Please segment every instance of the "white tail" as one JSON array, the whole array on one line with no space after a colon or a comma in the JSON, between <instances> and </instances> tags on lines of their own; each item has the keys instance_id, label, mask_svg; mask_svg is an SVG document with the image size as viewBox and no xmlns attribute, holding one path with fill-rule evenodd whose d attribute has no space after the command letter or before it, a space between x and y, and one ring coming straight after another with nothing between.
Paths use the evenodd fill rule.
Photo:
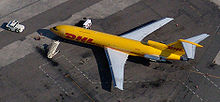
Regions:
<instances>
[{"instance_id":1,"label":"white tail","mask_svg":"<svg viewBox=\"0 0 220 102\"><path fill-rule=\"evenodd\" d=\"M200 42L209 36L208 34L200 34L202 35L198 35L184 40L180 40L184 48L185 52L187 56L187 58L194 59L195 55L196 45L198 47L202 47L202 46L198 44Z\"/></svg>"}]
</instances>

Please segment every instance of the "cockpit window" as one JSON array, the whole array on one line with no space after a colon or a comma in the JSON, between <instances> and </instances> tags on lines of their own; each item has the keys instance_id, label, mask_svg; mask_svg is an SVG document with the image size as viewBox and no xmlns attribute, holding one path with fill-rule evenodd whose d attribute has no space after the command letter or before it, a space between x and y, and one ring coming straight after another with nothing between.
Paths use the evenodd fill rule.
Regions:
<instances>
[{"instance_id":1,"label":"cockpit window","mask_svg":"<svg viewBox=\"0 0 220 102\"><path fill-rule=\"evenodd\" d=\"M54 27L52 28L56 31L58 31L56 27Z\"/></svg>"}]
</instances>

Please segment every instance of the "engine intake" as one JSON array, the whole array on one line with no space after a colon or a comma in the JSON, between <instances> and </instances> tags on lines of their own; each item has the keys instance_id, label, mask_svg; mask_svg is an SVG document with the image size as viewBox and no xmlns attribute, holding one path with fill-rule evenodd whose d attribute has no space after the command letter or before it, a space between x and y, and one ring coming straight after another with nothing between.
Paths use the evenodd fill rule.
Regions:
<instances>
[{"instance_id":1,"label":"engine intake","mask_svg":"<svg viewBox=\"0 0 220 102\"><path fill-rule=\"evenodd\" d=\"M151 40L147 40L149 41L142 43L145 44L146 44L152 47L162 50L167 48L167 45L162 43L156 42Z\"/></svg>"},{"instance_id":2,"label":"engine intake","mask_svg":"<svg viewBox=\"0 0 220 102\"><path fill-rule=\"evenodd\" d=\"M188 61L190 59L183 56L181 56L180 59L182 61Z\"/></svg>"}]
</instances>

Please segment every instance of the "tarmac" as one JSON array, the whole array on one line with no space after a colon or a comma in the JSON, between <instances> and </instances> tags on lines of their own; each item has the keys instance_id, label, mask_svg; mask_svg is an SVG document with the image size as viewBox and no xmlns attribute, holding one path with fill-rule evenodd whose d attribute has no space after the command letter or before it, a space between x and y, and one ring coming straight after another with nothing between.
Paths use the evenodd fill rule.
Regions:
<instances>
[{"instance_id":1,"label":"tarmac","mask_svg":"<svg viewBox=\"0 0 220 102\"><path fill-rule=\"evenodd\" d=\"M115 1L111 0L45 0L17 0L13 2L13 0L2 0L0 3L0 23L4 25L8 21L12 19L17 19L26 27L24 32L20 33L9 32L1 28L0 37L0 102L91 102L95 101L100 102L135 102L133 101L142 102L220 102L220 70L218 65L212 63L218 52L220 47L219 42L220 41L219 24L220 18L218 6L207 0L176 0L172 1L168 0L157 1L147 0L119 0ZM162 41L166 43L170 43L182 38L188 38L203 33L209 33L211 36L202 42L203 48L198 48L196 52L196 59L185 62L179 61L171 61L171 63L155 63L143 58L135 57L130 56L125 66L125 78L123 91L113 87L112 82L111 75L105 53L103 48L65 40L58 37L51 33L48 29L54 26L62 24L76 25L84 17L92 18L93 22L92 29L95 30L112 34L119 35L127 32L151 21L161 19L165 17L173 17L175 20L145 38L144 41L150 39L156 41ZM61 52L56 55L53 59L46 58L46 54L45 47L50 44L54 40L60 40L61 42L58 48ZM35 40L39 35L41 36L41 40Z\"/></svg>"}]
</instances>

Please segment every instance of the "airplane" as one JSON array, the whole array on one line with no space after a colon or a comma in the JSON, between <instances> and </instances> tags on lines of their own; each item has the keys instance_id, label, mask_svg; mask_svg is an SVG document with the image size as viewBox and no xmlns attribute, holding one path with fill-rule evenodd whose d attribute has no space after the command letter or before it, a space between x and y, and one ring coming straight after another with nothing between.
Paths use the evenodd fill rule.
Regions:
<instances>
[{"instance_id":1,"label":"airplane","mask_svg":"<svg viewBox=\"0 0 220 102\"><path fill-rule=\"evenodd\" d=\"M119 36L109 34L88 29L83 28L70 25L60 25L50 28L51 31L62 38L71 40L88 44L99 46L104 48L109 64L113 81L114 86L119 89L123 91L124 71L124 67L127 59L129 55L134 56L140 56L149 59L157 61L176 60L181 60L186 61L189 59L194 59L196 47L202 47L204 46L198 44L199 42L203 40L209 36L208 34L203 34L193 37L186 39L180 39L175 42L168 44L160 43L155 41L149 40L146 42L141 42L145 37L166 24L173 20L173 18L166 18L159 20L152 23L148 25L146 25L135 30ZM186 57L182 56L186 54Z\"/></svg>"}]
</instances>

